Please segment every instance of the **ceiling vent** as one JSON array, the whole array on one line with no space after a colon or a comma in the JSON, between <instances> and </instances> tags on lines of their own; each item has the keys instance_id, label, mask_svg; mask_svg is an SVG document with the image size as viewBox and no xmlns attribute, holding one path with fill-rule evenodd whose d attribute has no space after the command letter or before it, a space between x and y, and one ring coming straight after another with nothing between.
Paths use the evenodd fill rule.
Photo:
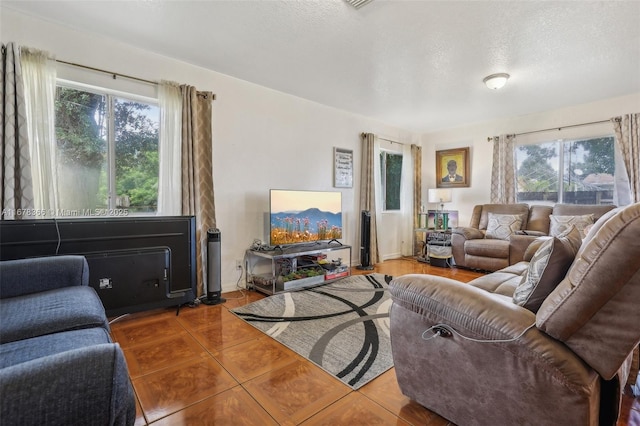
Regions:
<instances>
[{"instance_id":1,"label":"ceiling vent","mask_svg":"<svg viewBox=\"0 0 640 426\"><path fill-rule=\"evenodd\" d=\"M374 0L343 0L347 3L352 6L356 9L359 9L373 1Z\"/></svg>"}]
</instances>

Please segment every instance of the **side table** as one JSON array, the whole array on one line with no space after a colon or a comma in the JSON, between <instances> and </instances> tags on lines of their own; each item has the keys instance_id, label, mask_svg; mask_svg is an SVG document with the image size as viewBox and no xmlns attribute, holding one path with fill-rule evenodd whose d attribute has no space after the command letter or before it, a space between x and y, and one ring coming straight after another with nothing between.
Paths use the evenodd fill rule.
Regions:
<instances>
[{"instance_id":1,"label":"side table","mask_svg":"<svg viewBox=\"0 0 640 426\"><path fill-rule=\"evenodd\" d=\"M425 233L425 240L422 255L417 258L418 262L428 263L433 266L446 267L452 266L451 263L452 256L451 241L451 230L440 230L428 229Z\"/></svg>"}]
</instances>

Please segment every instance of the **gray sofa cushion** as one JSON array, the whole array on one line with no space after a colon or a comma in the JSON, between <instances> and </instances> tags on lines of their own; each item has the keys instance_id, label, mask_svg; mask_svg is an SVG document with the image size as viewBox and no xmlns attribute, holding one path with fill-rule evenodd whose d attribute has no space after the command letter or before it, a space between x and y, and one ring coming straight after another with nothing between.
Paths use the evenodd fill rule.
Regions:
<instances>
[{"instance_id":1,"label":"gray sofa cushion","mask_svg":"<svg viewBox=\"0 0 640 426\"><path fill-rule=\"evenodd\" d=\"M487 291L491 293L512 297L516 288L522 280L522 276L526 273L529 263L523 261L500 270L477 278L467 283L470 285Z\"/></svg>"},{"instance_id":2,"label":"gray sofa cushion","mask_svg":"<svg viewBox=\"0 0 640 426\"><path fill-rule=\"evenodd\" d=\"M43 336L6 343L0 345L0 369L21 363L63 352L99 344L111 343L109 334L103 327L95 327L86 329L74 330L51 334Z\"/></svg>"},{"instance_id":3,"label":"gray sofa cushion","mask_svg":"<svg viewBox=\"0 0 640 426\"><path fill-rule=\"evenodd\" d=\"M474 239L467 241L464 247L468 255L483 257L489 257L501 259L507 259L509 255L509 240L485 239Z\"/></svg>"},{"instance_id":4,"label":"gray sofa cushion","mask_svg":"<svg viewBox=\"0 0 640 426\"><path fill-rule=\"evenodd\" d=\"M62 331L94 327L100 327L110 330L104 312L104 308L94 289L86 286L74 286L0 300L0 324L2 324L2 331L0 335L0 344L44 335Z\"/></svg>"}]
</instances>

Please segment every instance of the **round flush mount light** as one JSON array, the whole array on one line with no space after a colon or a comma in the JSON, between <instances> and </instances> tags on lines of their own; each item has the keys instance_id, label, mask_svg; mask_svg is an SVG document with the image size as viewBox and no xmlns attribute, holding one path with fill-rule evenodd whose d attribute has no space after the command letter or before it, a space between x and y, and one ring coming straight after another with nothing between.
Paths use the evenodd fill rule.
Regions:
<instances>
[{"instance_id":1,"label":"round flush mount light","mask_svg":"<svg viewBox=\"0 0 640 426\"><path fill-rule=\"evenodd\" d=\"M502 88L506 83L510 76L506 73L497 73L488 76L483 79L483 81L489 89L496 90Z\"/></svg>"}]
</instances>

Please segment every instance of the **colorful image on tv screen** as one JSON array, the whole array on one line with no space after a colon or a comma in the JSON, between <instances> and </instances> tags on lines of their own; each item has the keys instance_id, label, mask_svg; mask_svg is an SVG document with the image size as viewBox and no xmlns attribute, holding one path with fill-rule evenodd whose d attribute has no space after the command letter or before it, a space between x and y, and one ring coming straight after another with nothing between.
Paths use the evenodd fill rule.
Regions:
<instances>
[{"instance_id":1,"label":"colorful image on tv screen","mask_svg":"<svg viewBox=\"0 0 640 426\"><path fill-rule=\"evenodd\" d=\"M283 245L326 240L341 239L342 235L341 192L335 191L306 191L284 190L270 190L270 245Z\"/></svg>"}]
</instances>

